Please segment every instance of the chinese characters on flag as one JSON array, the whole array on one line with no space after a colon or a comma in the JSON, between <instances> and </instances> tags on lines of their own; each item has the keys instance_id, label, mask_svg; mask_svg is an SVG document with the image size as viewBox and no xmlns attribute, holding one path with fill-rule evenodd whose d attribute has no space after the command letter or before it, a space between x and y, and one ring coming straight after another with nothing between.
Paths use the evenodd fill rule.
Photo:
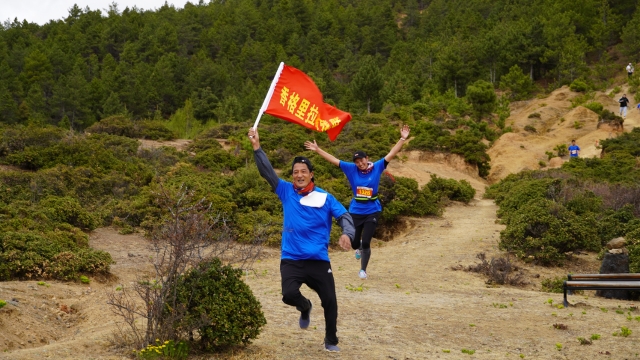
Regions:
<instances>
[{"instance_id":1,"label":"chinese characters on flag","mask_svg":"<svg viewBox=\"0 0 640 360\"><path fill-rule=\"evenodd\" d=\"M331 141L335 140L346 123L351 120L351 114L342 111L328 104L324 103L322 94L310 77L298 69L284 65L276 84L267 108L264 112L271 115L319 132L326 132Z\"/></svg>"}]
</instances>

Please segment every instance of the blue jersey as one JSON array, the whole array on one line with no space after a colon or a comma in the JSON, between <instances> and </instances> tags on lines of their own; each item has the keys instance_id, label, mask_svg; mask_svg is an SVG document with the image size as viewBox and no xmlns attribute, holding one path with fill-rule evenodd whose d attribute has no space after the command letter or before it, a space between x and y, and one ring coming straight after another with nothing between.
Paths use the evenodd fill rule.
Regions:
<instances>
[{"instance_id":1,"label":"blue jersey","mask_svg":"<svg viewBox=\"0 0 640 360\"><path fill-rule=\"evenodd\" d=\"M579 146L575 145L572 145L568 147L569 153L571 158L572 157L578 157L578 153L580 149Z\"/></svg>"},{"instance_id":2,"label":"blue jersey","mask_svg":"<svg viewBox=\"0 0 640 360\"><path fill-rule=\"evenodd\" d=\"M384 157L373 164L373 168L368 174L363 174L354 163L340 161L339 165L341 169L345 174L351 186L354 197L350 203L349 212L353 214L358 214L362 215L371 214L382 211L382 207L377 197L380 178L386 167Z\"/></svg>"},{"instance_id":3,"label":"blue jersey","mask_svg":"<svg viewBox=\"0 0 640 360\"><path fill-rule=\"evenodd\" d=\"M301 204L302 196L295 191L292 183L279 179L275 192L283 203L284 221L282 235L282 259L297 260L316 260L329 261L328 250L332 221L332 217L336 219L346 213L346 209L335 197L324 190L317 187L313 190L326 195L326 200L322 206L314 207Z\"/></svg>"}]
</instances>

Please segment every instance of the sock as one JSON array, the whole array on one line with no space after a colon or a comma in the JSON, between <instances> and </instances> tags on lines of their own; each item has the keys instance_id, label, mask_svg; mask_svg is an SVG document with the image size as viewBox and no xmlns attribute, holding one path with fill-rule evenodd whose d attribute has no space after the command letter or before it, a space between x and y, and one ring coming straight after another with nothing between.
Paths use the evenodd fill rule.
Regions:
<instances>
[{"instance_id":1,"label":"sock","mask_svg":"<svg viewBox=\"0 0 640 360\"><path fill-rule=\"evenodd\" d=\"M361 265L361 269L366 271L371 254L371 248L367 248L362 250Z\"/></svg>"}]
</instances>

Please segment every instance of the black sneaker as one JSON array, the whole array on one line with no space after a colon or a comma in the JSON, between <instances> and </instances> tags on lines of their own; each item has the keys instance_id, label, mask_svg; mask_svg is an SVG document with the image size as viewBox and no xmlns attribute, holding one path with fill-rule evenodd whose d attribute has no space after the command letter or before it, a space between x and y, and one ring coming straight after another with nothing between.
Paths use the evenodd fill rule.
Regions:
<instances>
[{"instance_id":1,"label":"black sneaker","mask_svg":"<svg viewBox=\"0 0 640 360\"><path fill-rule=\"evenodd\" d=\"M310 301L309 304L310 305L309 309L305 311L301 311L301 313L299 321L299 325L301 329L306 329L309 327L310 323L310 314L312 309L312 305Z\"/></svg>"}]
</instances>

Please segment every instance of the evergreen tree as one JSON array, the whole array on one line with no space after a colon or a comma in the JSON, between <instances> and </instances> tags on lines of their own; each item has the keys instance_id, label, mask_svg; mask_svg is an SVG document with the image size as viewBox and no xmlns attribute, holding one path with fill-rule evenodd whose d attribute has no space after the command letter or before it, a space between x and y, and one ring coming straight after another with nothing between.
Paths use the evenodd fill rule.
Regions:
<instances>
[{"instance_id":1,"label":"evergreen tree","mask_svg":"<svg viewBox=\"0 0 640 360\"><path fill-rule=\"evenodd\" d=\"M379 93L385 83L375 59L371 56L365 56L361 62L361 66L351 81L351 90L355 99L361 100L366 103L367 113L371 113L372 103L374 110L379 108Z\"/></svg>"}]
</instances>

